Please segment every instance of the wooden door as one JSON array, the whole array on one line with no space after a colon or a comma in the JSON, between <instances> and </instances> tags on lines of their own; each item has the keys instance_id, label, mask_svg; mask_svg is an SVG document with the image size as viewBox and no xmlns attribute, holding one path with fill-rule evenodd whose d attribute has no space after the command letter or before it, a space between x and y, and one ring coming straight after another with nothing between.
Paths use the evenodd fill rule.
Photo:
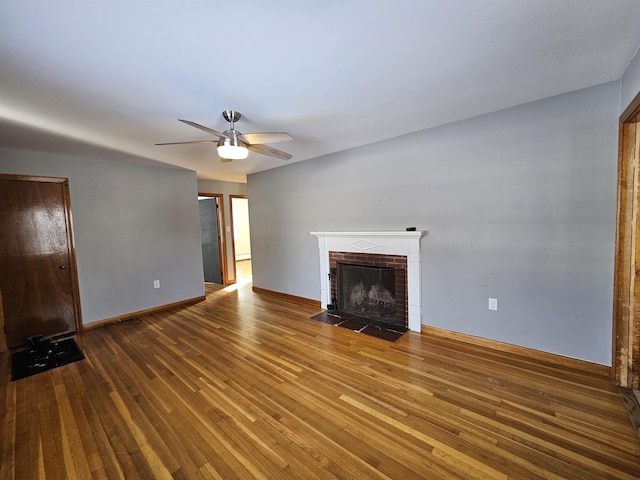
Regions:
<instances>
[{"instance_id":1,"label":"wooden door","mask_svg":"<svg viewBox=\"0 0 640 480\"><path fill-rule=\"evenodd\" d=\"M219 206L216 196L209 198L202 198L198 200L200 217L204 280L206 282L219 284L223 284L223 278L221 266L220 250L220 236L218 220L218 212Z\"/></svg>"},{"instance_id":2,"label":"wooden door","mask_svg":"<svg viewBox=\"0 0 640 480\"><path fill-rule=\"evenodd\" d=\"M0 293L6 339L6 344L10 348L26 344L28 337L35 335L54 336L75 332L79 324L79 305L77 301L77 285L75 259L73 253L67 179L0 176Z\"/></svg>"}]
</instances>

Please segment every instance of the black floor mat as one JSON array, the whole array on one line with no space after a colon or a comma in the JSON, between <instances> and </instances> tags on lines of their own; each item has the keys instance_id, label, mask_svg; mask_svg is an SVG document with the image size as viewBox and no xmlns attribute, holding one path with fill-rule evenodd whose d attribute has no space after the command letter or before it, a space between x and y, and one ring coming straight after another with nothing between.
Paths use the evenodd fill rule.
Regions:
<instances>
[{"instance_id":1,"label":"black floor mat","mask_svg":"<svg viewBox=\"0 0 640 480\"><path fill-rule=\"evenodd\" d=\"M51 343L49 349L44 351L36 349L20 351L12 354L11 359L11 380L14 381L45 371L86 358L76 343L74 339L66 339L61 341Z\"/></svg>"}]
</instances>

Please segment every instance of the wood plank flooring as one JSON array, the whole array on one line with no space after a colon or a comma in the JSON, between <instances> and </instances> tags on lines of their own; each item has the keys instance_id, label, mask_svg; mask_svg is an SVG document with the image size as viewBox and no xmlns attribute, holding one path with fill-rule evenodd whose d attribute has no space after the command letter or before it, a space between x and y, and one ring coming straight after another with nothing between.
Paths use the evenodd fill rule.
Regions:
<instances>
[{"instance_id":1,"label":"wood plank flooring","mask_svg":"<svg viewBox=\"0 0 640 480\"><path fill-rule=\"evenodd\" d=\"M252 293L250 284L238 287L207 286L207 300L195 305L142 317L142 322L88 330L76 338L87 359L15 382L8 381L8 354L0 357L0 479L7 479L325 479L535 479L626 480L640 477L640 447L617 391L606 378L514 355L423 334L408 333L395 344L308 319L318 311L272 295Z\"/></svg>"}]
</instances>

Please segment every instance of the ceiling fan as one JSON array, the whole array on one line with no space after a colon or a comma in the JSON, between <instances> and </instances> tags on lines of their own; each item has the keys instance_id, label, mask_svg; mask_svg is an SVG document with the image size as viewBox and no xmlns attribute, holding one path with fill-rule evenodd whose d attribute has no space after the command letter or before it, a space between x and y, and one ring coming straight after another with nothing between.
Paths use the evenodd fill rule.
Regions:
<instances>
[{"instance_id":1,"label":"ceiling fan","mask_svg":"<svg viewBox=\"0 0 640 480\"><path fill-rule=\"evenodd\" d=\"M230 162L233 160L243 159L247 157L249 151L284 160L288 160L292 158L291 154L265 144L292 140L291 135L285 132L267 132L249 133L243 134L235 129L235 123L242 117L239 112L232 110L226 110L222 112L223 117L230 123L230 128L226 130L222 133L210 128L188 120L179 119L179 121L204 131L218 137L218 140L191 141L180 142L158 143L156 145L202 144L205 143L218 143L217 150L222 162Z\"/></svg>"}]
</instances>

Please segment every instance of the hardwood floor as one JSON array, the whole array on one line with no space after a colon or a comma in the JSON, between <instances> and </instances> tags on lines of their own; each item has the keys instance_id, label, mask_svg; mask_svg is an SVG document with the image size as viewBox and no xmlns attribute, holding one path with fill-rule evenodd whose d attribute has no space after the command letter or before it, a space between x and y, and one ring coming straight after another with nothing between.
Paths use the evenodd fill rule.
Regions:
<instances>
[{"instance_id":1,"label":"hardwood floor","mask_svg":"<svg viewBox=\"0 0 640 480\"><path fill-rule=\"evenodd\" d=\"M236 261L236 268L237 284L241 285L252 281L252 264L250 259L244 260Z\"/></svg>"},{"instance_id":2,"label":"hardwood floor","mask_svg":"<svg viewBox=\"0 0 640 480\"><path fill-rule=\"evenodd\" d=\"M637 479L640 474L640 447L617 392L607 378L429 335L408 333L395 344L308 319L316 310L269 294L254 294L249 284L236 289L207 285L207 300L195 305L147 315L141 322L88 330L76 338L87 359L15 382L8 382L8 355L1 356L0 401L2 408L0 443L1 479L123 478L129 479L232 479L236 478L297 479L552 479L611 480Z\"/></svg>"}]
</instances>

